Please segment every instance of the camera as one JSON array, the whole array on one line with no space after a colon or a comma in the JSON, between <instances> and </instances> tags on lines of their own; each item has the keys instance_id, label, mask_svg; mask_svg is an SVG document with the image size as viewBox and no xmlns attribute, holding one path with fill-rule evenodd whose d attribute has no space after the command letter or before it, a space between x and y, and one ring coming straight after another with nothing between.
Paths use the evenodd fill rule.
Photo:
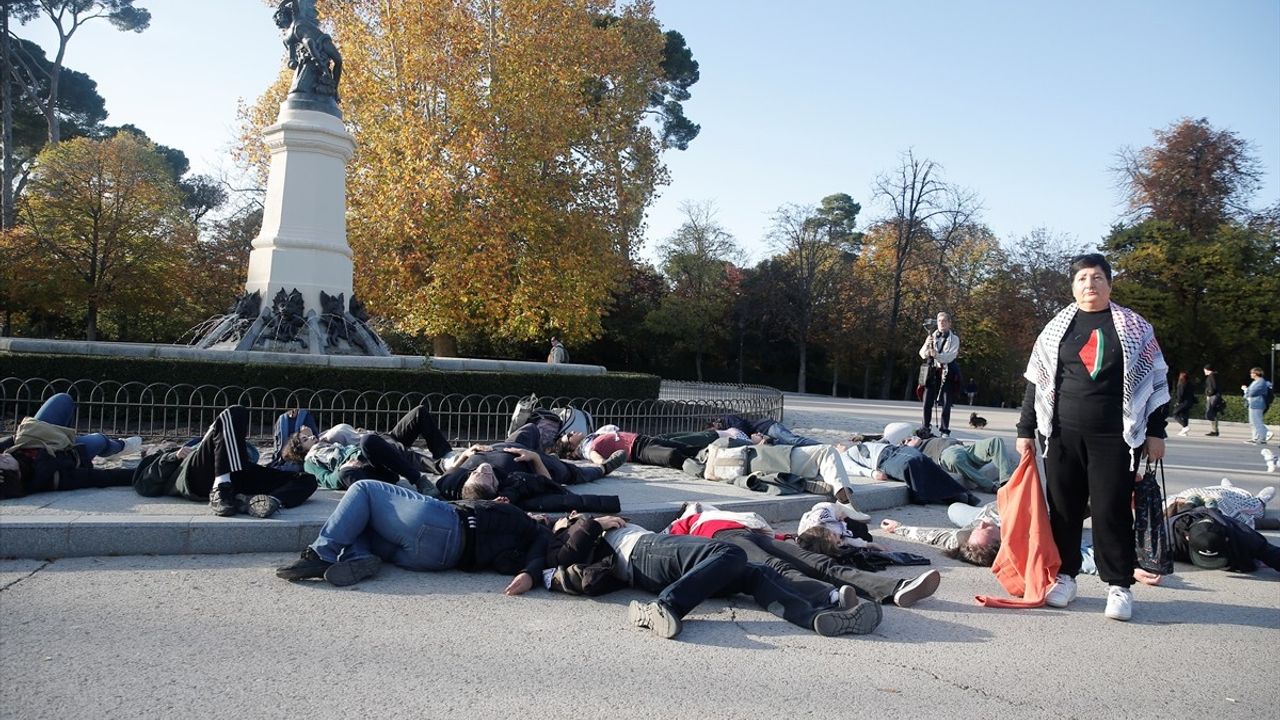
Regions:
<instances>
[{"instance_id":1,"label":"camera","mask_svg":"<svg viewBox=\"0 0 1280 720\"><path fill-rule=\"evenodd\" d=\"M936 324L936 318L927 318L923 323L923 328L928 329L933 328Z\"/></svg>"}]
</instances>

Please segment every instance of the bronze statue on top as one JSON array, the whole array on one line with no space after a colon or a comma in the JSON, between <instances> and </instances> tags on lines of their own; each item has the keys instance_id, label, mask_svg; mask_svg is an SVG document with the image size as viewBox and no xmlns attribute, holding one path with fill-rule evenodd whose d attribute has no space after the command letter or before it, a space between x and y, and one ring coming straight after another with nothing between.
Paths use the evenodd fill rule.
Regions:
<instances>
[{"instance_id":1,"label":"bronze statue on top","mask_svg":"<svg viewBox=\"0 0 1280 720\"><path fill-rule=\"evenodd\" d=\"M273 16L277 27L287 31L283 42L288 50L288 67L295 71L285 105L290 108L325 112L341 118L341 112L337 105L339 98L338 87L342 70L342 57L331 37L319 29L314 0L281 0Z\"/></svg>"}]
</instances>

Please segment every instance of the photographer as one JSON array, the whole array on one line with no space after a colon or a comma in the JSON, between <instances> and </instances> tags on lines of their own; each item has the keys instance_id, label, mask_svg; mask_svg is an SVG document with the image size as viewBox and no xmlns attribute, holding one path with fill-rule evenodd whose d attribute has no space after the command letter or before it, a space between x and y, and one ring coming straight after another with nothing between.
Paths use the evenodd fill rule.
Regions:
<instances>
[{"instance_id":1,"label":"photographer","mask_svg":"<svg viewBox=\"0 0 1280 720\"><path fill-rule=\"evenodd\" d=\"M950 418L955 387L959 379L959 370L956 361L960 345L959 336L951 331L952 319L948 312L939 312L936 318L936 329L928 334L919 352L920 357L926 362L923 426L926 432L932 433L932 417L935 400L941 403L941 417L939 429L943 435L950 435ZM933 323L926 323L927 328Z\"/></svg>"}]
</instances>

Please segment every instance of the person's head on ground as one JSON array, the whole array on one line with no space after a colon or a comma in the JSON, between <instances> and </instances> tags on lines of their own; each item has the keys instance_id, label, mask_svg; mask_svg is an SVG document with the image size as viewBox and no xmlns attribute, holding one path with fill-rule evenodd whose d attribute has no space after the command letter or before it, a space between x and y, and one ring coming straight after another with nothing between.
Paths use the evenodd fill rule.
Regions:
<instances>
[{"instance_id":1,"label":"person's head on ground","mask_svg":"<svg viewBox=\"0 0 1280 720\"><path fill-rule=\"evenodd\" d=\"M1070 266L1073 296L1079 309L1091 312L1106 309L1109 305L1111 292L1112 274L1111 266L1103 255L1096 253L1087 253L1072 258Z\"/></svg>"},{"instance_id":2,"label":"person's head on ground","mask_svg":"<svg viewBox=\"0 0 1280 720\"><path fill-rule=\"evenodd\" d=\"M1225 567L1228 563L1229 540L1226 528L1212 518L1205 518L1194 521L1186 531L1186 537L1190 558L1193 564L1204 569L1219 569Z\"/></svg>"},{"instance_id":3,"label":"person's head on ground","mask_svg":"<svg viewBox=\"0 0 1280 720\"><path fill-rule=\"evenodd\" d=\"M977 525L972 528L966 541L960 544L952 557L980 567L991 567L1001 545L1000 527L984 519L979 521Z\"/></svg>"},{"instance_id":4,"label":"person's head on ground","mask_svg":"<svg viewBox=\"0 0 1280 720\"><path fill-rule=\"evenodd\" d=\"M490 500L496 497L498 493L498 482L492 465L488 463L482 463L469 474L460 491L460 497L464 500Z\"/></svg>"},{"instance_id":5,"label":"person's head on ground","mask_svg":"<svg viewBox=\"0 0 1280 720\"><path fill-rule=\"evenodd\" d=\"M282 459L289 462L303 462L309 450L318 442L318 438L309 427L304 426L288 437L281 450Z\"/></svg>"},{"instance_id":6,"label":"person's head on ground","mask_svg":"<svg viewBox=\"0 0 1280 720\"><path fill-rule=\"evenodd\" d=\"M559 437L549 448L549 453L564 458L571 458L580 457L579 451L583 442L587 436L583 433L578 431L572 431Z\"/></svg>"},{"instance_id":7,"label":"person's head on ground","mask_svg":"<svg viewBox=\"0 0 1280 720\"><path fill-rule=\"evenodd\" d=\"M841 555L841 545L838 537L828 529L819 525L807 529L799 534L796 538L796 543L803 549L812 552L834 557Z\"/></svg>"}]
</instances>

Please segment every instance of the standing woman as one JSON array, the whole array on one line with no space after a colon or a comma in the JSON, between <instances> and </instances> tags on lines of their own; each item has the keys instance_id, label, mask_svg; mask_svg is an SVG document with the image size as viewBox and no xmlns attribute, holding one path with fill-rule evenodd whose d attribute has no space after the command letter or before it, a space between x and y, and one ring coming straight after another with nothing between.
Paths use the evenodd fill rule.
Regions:
<instances>
[{"instance_id":1,"label":"standing woman","mask_svg":"<svg viewBox=\"0 0 1280 720\"><path fill-rule=\"evenodd\" d=\"M1076 596L1075 576L1079 573L1082 559L1080 550L1083 520L1091 507L1096 562L1101 579L1108 584L1105 617L1128 621L1132 614L1131 586L1136 559L1131 501L1139 462L1144 454L1152 460L1162 459L1165 449L1165 416L1170 398L1166 380L1168 369L1150 324L1135 312L1110 302L1112 271L1104 256L1094 253L1075 257L1070 265L1074 301L1045 326L1035 344L1025 375L1029 382L1017 430L1017 450L1023 454L1036 452L1036 432L1046 440L1045 471L1051 529L1062 560L1061 570L1045 601L1052 607L1066 607Z\"/></svg>"},{"instance_id":2,"label":"standing woman","mask_svg":"<svg viewBox=\"0 0 1280 720\"><path fill-rule=\"evenodd\" d=\"M1178 436L1186 436L1189 432L1189 416L1191 407L1195 404L1194 392L1190 384L1188 372L1182 370L1178 376L1174 396L1174 407L1171 414L1178 423L1183 427Z\"/></svg>"}]
</instances>

